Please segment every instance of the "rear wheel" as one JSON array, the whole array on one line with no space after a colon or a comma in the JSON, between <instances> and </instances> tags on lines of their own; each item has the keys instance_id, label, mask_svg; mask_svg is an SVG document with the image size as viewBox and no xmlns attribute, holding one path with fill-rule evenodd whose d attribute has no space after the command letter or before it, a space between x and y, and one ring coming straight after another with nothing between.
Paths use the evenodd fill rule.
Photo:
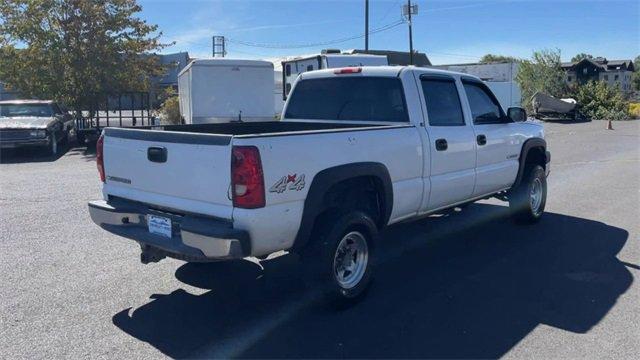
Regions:
<instances>
[{"instance_id":1,"label":"rear wheel","mask_svg":"<svg viewBox=\"0 0 640 360\"><path fill-rule=\"evenodd\" d=\"M303 265L307 270L307 275L314 285L319 285L332 301L336 301L341 304L348 304L360 298L368 288L371 282L373 273L375 242L377 235L377 229L373 220L365 213L357 211L344 214L326 219L318 226L309 246L302 254L301 258Z\"/></svg>"},{"instance_id":2,"label":"rear wheel","mask_svg":"<svg viewBox=\"0 0 640 360\"><path fill-rule=\"evenodd\" d=\"M535 223L541 218L546 204L547 188L546 178L544 169L538 165L527 165L522 181L516 189L514 189L509 198L509 204L512 216L516 222L523 223Z\"/></svg>"}]
</instances>

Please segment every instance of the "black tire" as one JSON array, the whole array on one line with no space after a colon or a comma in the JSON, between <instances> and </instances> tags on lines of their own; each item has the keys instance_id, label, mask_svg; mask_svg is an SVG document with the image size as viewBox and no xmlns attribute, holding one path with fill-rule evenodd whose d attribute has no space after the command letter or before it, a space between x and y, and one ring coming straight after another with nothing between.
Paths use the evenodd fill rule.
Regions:
<instances>
[{"instance_id":1,"label":"black tire","mask_svg":"<svg viewBox=\"0 0 640 360\"><path fill-rule=\"evenodd\" d=\"M48 154L52 156L56 156L58 154L59 150L59 146L57 138L55 135L55 132L51 132L49 136Z\"/></svg>"},{"instance_id":2,"label":"black tire","mask_svg":"<svg viewBox=\"0 0 640 360\"><path fill-rule=\"evenodd\" d=\"M81 134L77 129L76 132L76 142L78 146L84 146L85 144L85 138L83 134Z\"/></svg>"},{"instance_id":3,"label":"black tire","mask_svg":"<svg viewBox=\"0 0 640 360\"><path fill-rule=\"evenodd\" d=\"M527 164L521 183L512 192L509 197L509 205L513 219L518 223L525 224L537 223L543 215L546 203L547 189L546 175L544 169L539 165ZM534 194L539 194L539 200L534 200Z\"/></svg>"},{"instance_id":4,"label":"black tire","mask_svg":"<svg viewBox=\"0 0 640 360\"><path fill-rule=\"evenodd\" d=\"M358 211L352 211L344 214L325 217L314 229L310 243L301 254L302 265L305 269L306 280L321 289L331 302L337 305L349 305L362 298L372 281L375 262L375 251L378 232L376 225L372 218L364 212ZM351 251L344 252L345 246L349 247L349 242L353 243L350 248L357 248L356 243L361 243L363 239L367 249L356 250L352 256L354 260L354 269L349 276L344 276L341 281L336 273L348 274L349 270L338 271L349 257ZM363 261L362 256L366 251L366 260L363 268L358 266ZM353 277L354 281L346 285L346 279Z\"/></svg>"}]
</instances>

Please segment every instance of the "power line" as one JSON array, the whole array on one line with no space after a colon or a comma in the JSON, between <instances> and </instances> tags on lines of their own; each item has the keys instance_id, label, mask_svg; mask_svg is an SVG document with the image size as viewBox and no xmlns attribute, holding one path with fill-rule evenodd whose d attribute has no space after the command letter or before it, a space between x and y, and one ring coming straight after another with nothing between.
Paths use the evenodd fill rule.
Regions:
<instances>
[{"instance_id":1,"label":"power line","mask_svg":"<svg viewBox=\"0 0 640 360\"><path fill-rule=\"evenodd\" d=\"M228 42L234 43L245 46L254 47L276 49L290 49L307 48L323 46L341 43L362 38L366 36L364 34L357 35L314 43L300 44L275 44L251 42L237 39L227 38ZM394 22L393 22L369 31L369 34L373 34L389 30L398 26L404 23L404 20L399 20Z\"/></svg>"}]
</instances>

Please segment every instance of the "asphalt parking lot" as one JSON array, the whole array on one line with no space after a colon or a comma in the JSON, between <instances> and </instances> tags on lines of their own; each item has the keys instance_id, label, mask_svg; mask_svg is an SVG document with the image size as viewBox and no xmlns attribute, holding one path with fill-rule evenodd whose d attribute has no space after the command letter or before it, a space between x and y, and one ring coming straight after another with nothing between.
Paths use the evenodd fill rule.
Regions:
<instances>
[{"instance_id":1,"label":"asphalt parking lot","mask_svg":"<svg viewBox=\"0 0 640 360\"><path fill-rule=\"evenodd\" d=\"M3 152L0 158L0 358L106 357L115 358L198 357L282 357L561 358L636 358L640 350L640 242L640 121L614 123L615 131L606 131L604 122L545 123L552 160L546 215L537 226L517 226L508 221L506 205L496 200L483 201L455 213L395 226L384 233L377 279L365 300L355 307L338 312L317 301L314 291L305 287L297 272L297 259L287 254L258 263L247 260L229 263L191 264L169 259L156 264L141 265L137 245L109 234L90 223L85 202L101 197L94 156L80 148L70 148L64 155L53 158L33 152Z\"/></svg>"}]
</instances>

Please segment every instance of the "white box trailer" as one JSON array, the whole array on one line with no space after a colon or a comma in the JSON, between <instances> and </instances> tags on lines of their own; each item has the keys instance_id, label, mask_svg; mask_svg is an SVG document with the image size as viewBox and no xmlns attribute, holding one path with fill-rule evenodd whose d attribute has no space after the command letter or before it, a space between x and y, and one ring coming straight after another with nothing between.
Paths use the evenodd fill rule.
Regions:
<instances>
[{"instance_id":1,"label":"white box trailer","mask_svg":"<svg viewBox=\"0 0 640 360\"><path fill-rule=\"evenodd\" d=\"M221 59L199 59L191 62L179 73L178 78L179 102L181 115L187 124L220 123L235 121L249 122L254 121L273 121L275 116L273 93L274 93L274 70L272 62L253 60Z\"/></svg>"},{"instance_id":2,"label":"white box trailer","mask_svg":"<svg viewBox=\"0 0 640 360\"><path fill-rule=\"evenodd\" d=\"M329 53L290 60L282 62L282 84L283 82L282 97L285 101L293 84L299 75L307 71L323 69L360 66L388 66L388 59L386 55L354 54Z\"/></svg>"}]
</instances>

